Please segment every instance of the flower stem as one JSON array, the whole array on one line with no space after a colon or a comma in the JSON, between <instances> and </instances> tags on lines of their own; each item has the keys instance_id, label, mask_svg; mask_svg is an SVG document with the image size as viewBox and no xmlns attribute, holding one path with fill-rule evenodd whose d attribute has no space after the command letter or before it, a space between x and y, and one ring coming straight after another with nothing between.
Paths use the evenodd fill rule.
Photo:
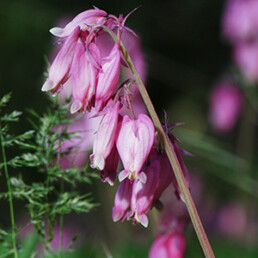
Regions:
<instances>
[{"instance_id":1,"label":"flower stem","mask_svg":"<svg viewBox=\"0 0 258 258\"><path fill-rule=\"evenodd\" d=\"M64 219L64 215L62 214L60 214L59 223L59 257L62 258L63 256L63 233ZM63 194L64 190L64 183L62 180L60 183L60 195Z\"/></svg>"},{"instance_id":2,"label":"flower stem","mask_svg":"<svg viewBox=\"0 0 258 258\"><path fill-rule=\"evenodd\" d=\"M172 167L178 184L182 194L193 225L204 253L207 258L215 257L210 244L203 227L198 213L189 190L186 184L182 169L180 165L174 150L173 146L170 141L167 135L164 131L161 123L158 117L150 98L146 89L132 61L127 51L122 42L120 42L121 51L124 57L136 80L139 90L147 108L152 119L161 141L163 144L168 157Z\"/></svg>"},{"instance_id":3,"label":"flower stem","mask_svg":"<svg viewBox=\"0 0 258 258\"><path fill-rule=\"evenodd\" d=\"M3 160L5 174L8 190L9 201L9 205L11 221L12 237L12 241L14 256L16 258L18 258L18 255L16 243L15 222L14 218L13 199L13 195L10 180L8 172L6 157L4 145L4 138L2 132L1 133L1 145ZM0 128L1 130L1 126Z\"/></svg>"}]
</instances>

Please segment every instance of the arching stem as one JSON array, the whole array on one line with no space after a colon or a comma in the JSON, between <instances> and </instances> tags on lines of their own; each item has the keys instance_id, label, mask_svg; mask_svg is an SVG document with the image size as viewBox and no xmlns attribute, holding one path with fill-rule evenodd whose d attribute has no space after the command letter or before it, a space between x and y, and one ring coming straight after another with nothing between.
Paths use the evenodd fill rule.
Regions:
<instances>
[{"instance_id":1,"label":"arching stem","mask_svg":"<svg viewBox=\"0 0 258 258\"><path fill-rule=\"evenodd\" d=\"M147 108L152 119L156 129L159 135L160 141L162 142L170 162L172 167L178 184L183 197L193 225L204 253L207 258L211 258L215 257L212 249L204 229L198 213L189 190L186 184L185 178L175 152L173 146L164 130L155 110L151 100L145 87L131 59L127 51L122 42L120 42L121 51L128 66L132 72L136 80L138 88L144 101Z\"/></svg>"}]
</instances>

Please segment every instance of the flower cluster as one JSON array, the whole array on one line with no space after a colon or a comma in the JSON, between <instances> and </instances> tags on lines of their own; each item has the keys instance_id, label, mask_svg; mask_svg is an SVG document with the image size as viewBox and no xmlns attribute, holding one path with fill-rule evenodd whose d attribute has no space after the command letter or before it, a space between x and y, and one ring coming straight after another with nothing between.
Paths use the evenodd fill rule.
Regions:
<instances>
[{"instance_id":1,"label":"flower cluster","mask_svg":"<svg viewBox=\"0 0 258 258\"><path fill-rule=\"evenodd\" d=\"M227 37L233 45L233 53L235 62L244 74L248 80L256 82L258 81L258 32L258 0L229 0L226 7L223 19L223 30L225 37Z\"/></svg>"},{"instance_id":2,"label":"flower cluster","mask_svg":"<svg viewBox=\"0 0 258 258\"><path fill-rule=\"evenodd\" d=\"M148 226L147 214L152 206L161 207L159 198L168 185L173 182L178 196L182 199L175 177L167 156L158 140L152 120L146 115L142 104L134 105L139 102L139 98L133 96L132 91L135 82L130 71L126 73L130 79L120 82L122 66L128 68L120 48L120 42L124 39L138 46L127 34L135 35L130 29L124 26L125 20L122 16L116 17L98 9L92 9L79 14L63 28L54 28L49 31L61 39L62 47L51 65L47 79L42 88L43 91L49 91L56 95L67 87L72 88L72 102L70 110L72 114L79 112L86 115L75 123L74 128L82 126L81 131L87 130L89 125L84 121L98 118L95 125L97 129L94 135L81 134L84 139L89 135L89 140L82 139L82 146L76 146L79 151L92 143L92 153L90 157L90 166L101 171L102 181L114 186L120 159L124 168L117 174L120 182L115 198L115 202L113 210L113 221L121 221L132 218L133 223L141 223L144 227ZM175 143L175 139L166 125L167 132L171 139L177 156L186 176L187 172L182 160L180 150ZM142 53L137 51L133 60L138 59L138 66L142 66ZM117 41L110 43L110 35L117 35ZM144 72L139 67L139 74L144 76ZM66 143L65 149L72 145L72 143ZM65 166L69 166L71 162L66 160ZM72 142L80 145L79 140ZM74 131L72 127L67 131ZM73 159L77 159L76 154ZM132 101L135 97L136 101Z\"/></svg>"}]
</instances>

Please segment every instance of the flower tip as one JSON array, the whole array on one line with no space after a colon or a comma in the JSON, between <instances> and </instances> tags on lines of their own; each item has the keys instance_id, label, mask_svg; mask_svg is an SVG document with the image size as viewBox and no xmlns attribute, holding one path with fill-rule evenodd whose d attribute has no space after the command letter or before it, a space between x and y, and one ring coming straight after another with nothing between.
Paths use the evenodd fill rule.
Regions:
<instances>
[{"instance_id":1,"label":"flower tip","mask_svg":"<svg viewBox=\"0 0 258 258\"><path fill-rule=\"evenodd\" d=\"M114 182L111 180L106 180L106 181L110 186L114 186Z\"/></svg>"},{"instance_id":2,"label":"flower tip","mask_svg":"<svg viewBox=\"0 0 258 258\"><path fill-rule=\"evenodd\" d=\"M138 214L138 219L142 226L144 226L146 229L148 226L148 217L144 214L143 214L139 216Z\"/></svg>"},{"instance_id":3,"label":"flower tip","mask_svg":"<svg viewBox=\"0 0 258 258\"><path fill-rule=\"evenodd\" d=\"M48 78L43 85L41 89L43 91L49 91L55 88L55 86L52 81L51 82Z\"/></svg>"},{"instance_id":4,"label":"flower tip","mask_svg":"<svg viewBox=\"0 0 258 258\"><path fill-rule=\"evenodd\" d=\"M108 177L104 177L106 178L101 178L101 180L104 184L105 183L107 182L110 186L114 186L115 182L116 181Z\"/></svg>"},{"instance_id":5,"label":"flower tip","mask_svg":"<svg viewBox=\"0 0 258 258\"><path fill-rule=\"evenodd\" d=\"M82 107L83 106L81 102L77 100L73 102L70 109L70 113L73 114L80 110Z\"/></svg>"},{"instance_id":6,"label":"flower tip","mask_svg":"<svg viewBox=\"0 0 258 258\"><path fill-rule=\"evenodd\" d=\"M91 154L90 157L90 164L91 162L90 166L93 168L95 168L102 171L104 169L105 165L105 159L102 157L97 157L93 154Z\"/></svg>"},{"instance_id":7,"label":"flower tip","mask_svg":"<svg viewBox=\"0 0 258 258\"><path fill-rule=\"evenodd\" d=\"M55 27L49 30L52 35L53 33L53 35L58 37L62 37L63 31L63 29L58 27Z\"/></svg>"},{"instance_id":8,"label":"flower tip","mask_svg":"<svg viewBox=\"0 0 258 258\"><path fill-rule=\"evenodd\" d=\"M115 207L114 207L112 211L112 217L114 222L120 221L122 218L124 214L123 212Z\"/></svg>"},{"instance_id":9,"label":"flower tip","mask_svg":"<svg viewBox=\"0 0 258 258\"><path fill-rule=\"evenodd\" d=\"M138 175L138 179L144 184L146 183L147 179L147 177L145 173L143 172L142 172Z\"/></svg>"},{"instance_id":10,"label":"flower tip","mask_svg":"<svg viewBox=\"0 0 258 258\"><path fill-rule=\"evenodd\" d=\"M119 173L118 178L119 182L122 182L127 176L128 178L129 172L130 171L124 170L123 170Z\"/></svg>"}]
</instances>

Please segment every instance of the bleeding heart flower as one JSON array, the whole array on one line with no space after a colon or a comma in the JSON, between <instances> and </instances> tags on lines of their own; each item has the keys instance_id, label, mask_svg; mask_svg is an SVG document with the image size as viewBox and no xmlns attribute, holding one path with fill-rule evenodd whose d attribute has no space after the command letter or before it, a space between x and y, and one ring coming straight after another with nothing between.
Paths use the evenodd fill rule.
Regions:
<instances>
[{"instance_id":1,"label":"bleeding heart flower","mask_svg":"<svg viewBox=\"0 0 258 258\"><path fill-rule=\"evenodd\" d=\"M141 223L144 227L148 227L148 219L146 215L148 213L152 206L154 198L155 191L159 183L160 164L158 160L154 160L151 164L151 165L147 167L146 172L147 179L146 183L141 182L139 179L136 179L133 184L132 194L131 201L131 216L129 217L133 217L133 222L137 222Z\"/></svg>"},{"instance_id":2,"label":"bleeding heart flower","mask_svg":"<svg viewBox=\"0 0 258 258\"><path fill-rule=\"evenodd\" d=\"M103 170L105 166L105 160L109 155L112 149L115 142L117 128L118 122L118 115L120 106L120 102L117 102L113 107L109 108L109 109L103 118L99 126L93 146L93 153L90 157L91 161L91 166L92 168L96 168L100 170Z\"/></svg>"},{"instance_id":3,"label":"bleeding heart flower","mask_svg":"<svg viewBox=\"0 0 258 258\"><path fill-rule=\"evenodd\" d=\"M119 186L115 197L115 201L112 213L113 221L115 222L119 221L123 221L127 216L127 212L130 206L131 197L132 189L132 182L128 179L126 179L122 182L121 182Z\"/></svg>"},{"instance_id":4,"label":"bleeding heart flower","mask_svg":"<svg viewBox=\"0 0 258 258\"><path fill-rule=\"evenodd\" d=\"M174 173L172 169L171 165L167 156L166 152L164 151L158 158L160 164L159 183L156 189L154 198L155 202L159 200L160 197L165 190L175 178Z\"/></svg>"},{"instance_id":5,"label":"bleeding heart flower","mask_svg":"<svg viewBox=\"0 0 258 258\"><path fill-rule=\"evenodd\" d=\"M214 87L211 93L210 98L210 121L213 127L217 132L224 133L229 132L232 130L236 123L241 111L243 102L243 94L239 88L232 84L227 82L222 82Z\"/></svg>"},{"instance_id":6,"label":"bleeding heart flower","mask_svg":"<svg viewBox=\"0 0 258 258\"><path fill-rule=\"evenodd\" d=\"M102 68L99 73L99 77L95 96L95 107L98 111L102 110L106 103L114 93L115 90L117 85L120 73L120 54L119 43L115 43L115 44L109 55L102 66Z\"/></svg>"},{"instance_id":7,"label":"bleeding heart flower","mask_svg":"<svg viewBox=\"0 0 258 258\"><path fill-rule=\"evenodd\" d=\"M117 139L116 143L119 154L124 166L124 170L119 174L119 180L121 181L127 177L133 180L137 178L146 183L146 176L144 172L141 172L141 169L146 159L149 154L153 144L155 135L155 131L154 126L152 120L148 116L144 114L140 114L137 120L131 120L126 114L123 118L120 130Z\"/></svg>"},{"instance_id":8,"label":"bleeding heart flower","mask_svg":"<svg viewBox=\"0 0 258 258\"><path fill-rule=\"evenodd\" d=\"M112 187L114 184L116 179L117 169L119 161L119 155L115 145L114 145L109 155L106 159L105 166L103 170L102 172L101 170L101 178L102 182L108 182Z\"/></svg>"},{"instance_id":9,"label":"bleeding heart flower","mask_svg":"<svg viewBox=\"0 0 258 258\"><path fill-rule=\"evenodd\" d=\"M150 250L149 254L149 258L158 258L156 257L163 258L183 258L186 248L186 242L185 238L182 233L176 230L174 230L174 231L163 234L157 236Z\"/></svg>"},{"instance_id":10,"label":"bleeding heart flower","mask_svg":"<svg viewBox=\"0 0 258 258\"><path fill-rule=\"evenodd\" d=\"M85 51L85 47L83 43L78 43L76 47L73 61L71 69L72 76L73 82L73 97L74 101L71 107L71 113L75 113L79 110L83 110L85 106L90 109L90 102L95 92L96 87L98 78L99 68L101 60L100 51L95 43L90 43L89 47Z\"/></svg>"},{"instance_id":11,"label":"bleeding heart flower","mask_svg":"<svg viewBox=\"0 0 258 258\"><path fill-rule=\"evenodd\" d=\"M48 78L44 84L42 88L42 91L50 91L55 92L59 86L63 84L68 80L69 76L69 74L73 59L75 47L77 43L79 37L80 29L79 27L76 27L70 36L67 38L55 59L54 60L50 68Z\"/></svg>"},{"instance_id":12,"label":"bleeding heart flower","mask_svg":"<svg viewBox=\"0 0 258 258\"><path fill-rule=\"evenodd\" d=\"M76 27L79 26L81 30L85 30L86 29L88 25L104 24L106 19L104 18L108 15L105 11L98 9L91 9L80 13L70 22L63 28L55 27L50 30L50 32L54 35L58 37L65 37L69 36Z\"/></svg>"}]
</instances>

